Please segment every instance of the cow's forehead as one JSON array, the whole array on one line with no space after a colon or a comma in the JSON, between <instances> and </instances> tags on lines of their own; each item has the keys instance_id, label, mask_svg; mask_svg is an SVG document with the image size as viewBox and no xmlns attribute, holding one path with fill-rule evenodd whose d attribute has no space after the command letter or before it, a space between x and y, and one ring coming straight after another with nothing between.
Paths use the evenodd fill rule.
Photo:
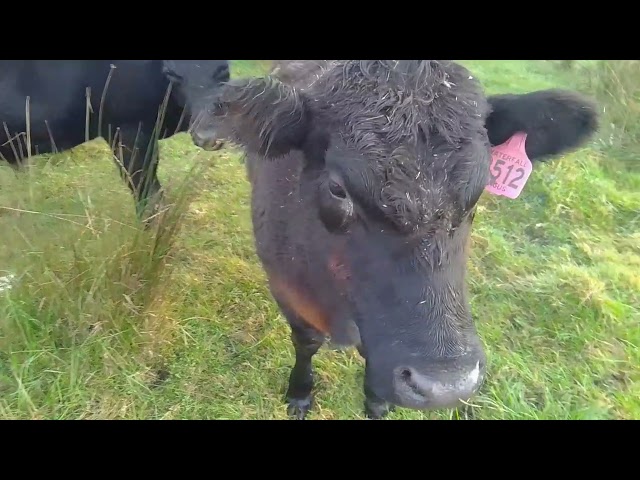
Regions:
<instances>
[{"instance_id":1,"label":"cow's forehead","mask_svg":"<svg viewBox=\"0 0 640 480\"><path fill-rule=\"evenodd\" d=\"M415 61L396 70L381 61L350 61L336 63L333 67L323 70L323 74L305 91L312 100L311 105L318 113L320 118L332 125L332 130L339 132L345 143L370 155L386 155L400 147L417 147L421 143L438 149L444 141L452 150L466 140L476 138L482 134L485 118L489 108L479 83L462 67L448 62Z\"/></svg>"}]
</instances>

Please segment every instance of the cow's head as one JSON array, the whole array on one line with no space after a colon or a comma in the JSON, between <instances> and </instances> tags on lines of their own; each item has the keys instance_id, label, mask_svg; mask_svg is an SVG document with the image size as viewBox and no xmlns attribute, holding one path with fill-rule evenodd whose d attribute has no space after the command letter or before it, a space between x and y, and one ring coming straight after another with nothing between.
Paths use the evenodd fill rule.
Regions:
<instances>
[{"instance_id":1,"label":"cow's head","mask_svg":"<svg viewBox=\"0 0 640 480\"><path fill-rule=\"evenodd\" d=\"M366 360L367 384L378 397L396 405L419 409L450 407L470 398L482 383L486 364L484 350L475 328L465 288L466 252L476 205L489 180L491 146L505 141L518 131L527 132L526 151L532 162L582 145L598 126L594 104L573 92L548 90L528 94L485 97L477 80L463 67L448 61L408 60L404 61L354 60L335 62L307 88L300 89L271 78L238 80L228 85L213 110L208 127L194 134L195 143L209 142L220 136L237 141L251 155L268 161L282 155L296 155L303 166L300 177L301 201L299 208L308 211L317 228L326 231L326 240L318 241L321 236L308 235L304 249L314 270L308 274L324 279L316 291L316 301L331 295L342 309L339 318L332 319L329 333L339 341L359 341ZM353 321L360 338L345 338L348 321Z\"/></svg>"},{"instance_id":2,"label":"cow's head","mask_svg":"<svg viewBox=\"0 0 640 480\"><path fill-rule=\"evenodd\" d=\"M189 116L191 126L198 123L206 106L212 102L218 92L221 85L230 80L230 64L228 60L162 60L163 73L173 84L172 94L181 107L185 108Z\"/></svg>"}]
</instances>

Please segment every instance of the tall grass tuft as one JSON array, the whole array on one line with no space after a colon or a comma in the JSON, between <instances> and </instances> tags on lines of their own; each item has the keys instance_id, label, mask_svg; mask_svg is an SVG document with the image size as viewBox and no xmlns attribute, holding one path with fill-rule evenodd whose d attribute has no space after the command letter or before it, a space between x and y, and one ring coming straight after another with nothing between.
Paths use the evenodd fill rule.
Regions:
<instances>
[{"instance_id":1,"label":"tall grass tuft","mask_svg":"<svg viewBox=\"0 0 640 480\"><path fill-rule=\"evenodd\" d=\"M87 152L79 167L62 163L52 166L46 162L30 162L11 179L0 178L0 226L7 255L0 255L0 277L10 278L3 273L11 271L10 289L6 284L0 294L0 416L16 417L8 412L22 411L30 418L65 418L65 408L95 412L101 398L85 398L90 382L114 382L108 387L97 387L96 391L106 392L120 384L133 382L143 390L150 388L142 377L161 366L163 353L167 351L179 329L177 321L164 313L164 306L172 300L170 291L177 237L207 162L197 162L184 176L165 183L162 207L146 224L136 217L131 196L114 167L113 162L123 164L117 149L95 150L96 141L73 150ZM53 212L49 201L57 192L75 197L64 204L66 208ZM85 176L92 183L75 189L69 185L74 174ZM111 182L117 193L101 189L101 181ZM66 398L75 392L78 399Z\"/></svg>"}]
</instances>

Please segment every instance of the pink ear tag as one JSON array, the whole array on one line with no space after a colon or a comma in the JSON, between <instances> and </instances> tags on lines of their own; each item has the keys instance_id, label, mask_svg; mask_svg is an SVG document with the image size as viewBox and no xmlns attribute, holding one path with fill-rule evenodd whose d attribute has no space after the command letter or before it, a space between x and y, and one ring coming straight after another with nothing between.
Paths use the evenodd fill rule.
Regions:
<instances>
[{"instance_id":1,"label":"pink ear tag","mask_svg":"<svg viewBox=\"0 0 640 480\"><path fill-rule=\"evenodd\" d=\"M532 171L532 164L525 151L525 145L527 134L523 132L518 132L504 143L493 148L490 169L491 181L484 189L492 194L504 196L513 199L517 198L522 191Z\"/></svg>"}]
</instances>

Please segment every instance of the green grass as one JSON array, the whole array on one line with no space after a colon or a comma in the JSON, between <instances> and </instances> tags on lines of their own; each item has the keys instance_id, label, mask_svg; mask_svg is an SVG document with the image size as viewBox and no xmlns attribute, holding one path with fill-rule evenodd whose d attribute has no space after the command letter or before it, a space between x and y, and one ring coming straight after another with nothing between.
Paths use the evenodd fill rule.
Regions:
<instances>
[{"instance_id":1,"label":"green grass","mask_svg":"<svg viewBox=\"0 0 640 480\"><path fill-rule=\"evenodd\" d=\"M176 233L163 231L162 239L137 230L131 196L117 175L103 141L90 142L69 152L41 159L29 172L17 176L9 167L0 167L0 275L15 274L15 288L0 293L0 418L67 419L115 418L138 419L286 419L283 394L294 358L288 328L268 293L263 273L255 255L249 215L249 189L238 151L227 149L210 154L193 147L185 134L161 142L160 178L172 199L179 198L176 189L188 182L192 198L173 209L165 227L181 222ZM518 201L483 195L475 224L468 277L472 306L490 360L487 382L471 408L475 419L640 419L640 312L640 173L630 167L620 149L603 148L599 137L589 146L548 165L538 166ZM324 349L315 357L317 404L309 419L362 419L362 361L354 351L338 352ZM545 61L464 61L490 92L521 92L558 86L573 87L576 73ZM464 415L450 411L422 413L399 409L391 419L460 418ZM233 74L258 75L266 64L252 61L235 61Z\"/></svg>"}]
</instances>

